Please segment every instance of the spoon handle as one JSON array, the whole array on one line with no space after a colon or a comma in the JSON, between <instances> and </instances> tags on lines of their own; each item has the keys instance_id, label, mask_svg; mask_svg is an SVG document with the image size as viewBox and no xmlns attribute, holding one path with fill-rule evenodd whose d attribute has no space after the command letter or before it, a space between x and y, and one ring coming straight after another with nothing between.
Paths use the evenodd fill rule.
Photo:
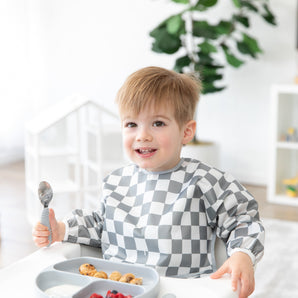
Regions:
<instances>
[{"instance_id":1,"label":"spoon handle","mask_svg":"<svg viewBox=\"0 0 298 298\"><path fill-rule=\"evenodd\" d=\"M49 240L49 245L48 245L49 247L52 242L52 233L50 224L49 219L49 208L47 207L45 207L42 212L41 219L41 224L42 224L48 227L48 228L50 232L50 234L48 238Z\"/></svg>"}]
</instances>

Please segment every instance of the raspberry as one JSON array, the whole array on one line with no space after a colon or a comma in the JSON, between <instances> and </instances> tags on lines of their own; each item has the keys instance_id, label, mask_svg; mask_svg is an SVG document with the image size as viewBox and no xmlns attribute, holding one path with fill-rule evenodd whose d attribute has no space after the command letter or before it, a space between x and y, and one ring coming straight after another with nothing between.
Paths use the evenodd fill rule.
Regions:
<instances>
[{"instance_id":1,"label":"raspberry","mask_svg":"<svg viewBox=\"0 0 298 298\"><path fill-rule=\"evenodd\" d=\"M105 298L132 298L132 296L130 295L125 296L124 294L117 292L119 291L114 290L110 291L110 289L107 293Z\"/></svg>"},{"instance_id":2,"label":"raspberry","mask_svg":"<svg viewBox=\"0 0 298 298\"><path fill-rule=\"evenodd\" d=\"M111 291L109 290L106 295L106 298L115 298L117 293L119 293L115 290Z\"/></svg>"},{"instance_id":3,"label":"raspberry","mask_svg":"<svg viewBox=\"0 0 298 298\"><path fill-rule=\"evenodd\" d=\"M96 293L94 293L89 297L92 298L105 298L101 295Z\"/></svg>"}]
</instances>

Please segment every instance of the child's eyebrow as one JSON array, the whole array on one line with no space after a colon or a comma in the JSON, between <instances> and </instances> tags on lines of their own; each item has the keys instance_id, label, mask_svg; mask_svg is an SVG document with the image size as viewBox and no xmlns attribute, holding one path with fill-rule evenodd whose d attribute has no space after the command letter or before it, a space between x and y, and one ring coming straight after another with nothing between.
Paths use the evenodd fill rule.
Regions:
<instances>
[{"instance_id":1,"label":"child's eyebrow","mask_svg":"<svg viewBox=\"0 0 298 298\"><path fill-rule=\"evenodd\" d=\"M122 118L121 117L121 121L123 121L132 120L136 118L131 116L130 116L126 116Z\"/></svg>"},{"instance_id":2,"label":"child's eyebrow","mask_svg":"<svg viewBox=\"0 0 298 298\"><path fill-rule=\"evenodd\" d=\"M164 115L156 114L158 115L153 115L152 118L163 118L169 121L172 120L170 118Z\"/></svg>"}]
</instances>

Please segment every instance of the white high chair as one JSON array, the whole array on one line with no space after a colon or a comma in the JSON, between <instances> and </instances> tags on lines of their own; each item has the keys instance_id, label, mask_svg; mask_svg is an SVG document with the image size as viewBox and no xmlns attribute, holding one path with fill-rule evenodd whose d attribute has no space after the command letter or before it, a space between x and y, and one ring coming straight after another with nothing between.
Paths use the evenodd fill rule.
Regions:
<instances>
[{"instance_id":1,"label":"white high chair","mask_svg":"<svg viewBox=\"0 0 298 298\"><path fill-rule=\"evenodd\" d=\"M83 256L100 257L99 249L83 245L68 243L55 243L52 246L40 249L24 258L9 266L0 270L0 296L5 297L17 295L30 298L35 297L35 278L42 270L49 266L58 262L72 258ZM166 297L169 293L174 294L176 298L192 297L195 293L199 293L200 297L217 298L238 298L238 293L232 291L230 277L227 275L218 280L212 280L209 276L196 279L183 279L164 277L160 277L160 292L158 298ZM225 246L221 240L217 239L215 243L215 256L217 268L227 259Z\"/></svg>"}]
</instances>

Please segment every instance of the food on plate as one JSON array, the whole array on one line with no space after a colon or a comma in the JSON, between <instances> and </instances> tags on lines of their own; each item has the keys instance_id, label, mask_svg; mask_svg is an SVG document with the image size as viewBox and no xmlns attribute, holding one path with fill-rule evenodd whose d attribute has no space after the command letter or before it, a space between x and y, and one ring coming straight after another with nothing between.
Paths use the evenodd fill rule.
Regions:
<instances>
[{"instance_id":1,"label":"food on plate","mask_svg":"<svg viewBox=\"0 0 298 298\"><path fill-rule=\"evenodd\" d=\"M115 290L111 290L113 291L108 291L105 298L132 298L132 296L130 295L125 296L125 295Z\"/></svg>"},{"instance_id":2,"label":"food on plate","mask_svg":"<svg viewBox=\"0 0 298 298\"><path fill-rule=\"evenodd\" d=\"M94 293L89 297L92 298L105 298L101 295L96 293Z\"/></svg>"},{"instance_id":3,"label":"food on plate","mask_svg":"<svg viewBox=\"0 0 298 298\"><path fill-rule=\"evenodd\" d=\"M119 281L122 275L119 271L114 271L110 274L109 278L110 280Z\"/></svg>"},{"instance_id":4,"label":"food on plate","mask_svg":"<svg viewBox=\"0 0 298 298\"><path fill-rule=\"evenodd\" d=\"M96 271L93 276L94 277L106 279L108 278L108 275L103 271Z\"/></svg>"},{"instance_id":5,"label":"food on plate","mask_svg":"<svg viewBox=\"0 0 298 298\"><path fill-rule=\"evenodd\" d=\"M118 280L121 282L128 283L135 278L134 274L130 273L128 273L123 275L122 275L120 279Z\"/></svg>"},{"instance_id":6,"label":"food on plate","mask_svg":"<svg viewBox=\"0 0 298 298\"><path fill-rule=\"evenodd\" d=\"M56 297L67 296L73 295L76 292L81 289L81 286L79 286L71 284L63 284L55 286L49 288L44 291L44 293L50 296Z\"/></svg>"},{"instance_id":7,"label":"food on plate","mask_svg":"<svg viewBox=\"0 0 298 298\"><path fill-rule=\"evenodd\" d=\"M83 275L93 276L97 271L95 267L94 266L94 265L87 263L82 264L79 268L79 272Z\"/></svg>"},{"instance_id":8,"label":"food on plate","mask_svg":"<svg viewBox=\"0 0 298 298\"><path fill-rule=\"evenodd\" d=\"M130 295L125 296L125 295L115 290L109 290L106 295L105 298L131 298L133 297ZM88 298L104 298L102 295L95 293L94 293Z\"/></svg>"},{"instance_id":9,"label":"food on plate","mask_svg":"<svg viewBox=\"0 0 298 298\"><path fill-rule=\"evenodd\" d=\"M116 281L138 285L142 285L143 284L143 280L144 279L135 277L135 275L131 273L127 273L123 275L118 271L114 271L108 276L106 272L102 271L97 271L94 265L88 263L84 263L86 264L82 264L79 268L79 272L83 275L85 275L92 276L98 278L109 279L115 281Z\"/></svg>"},{"instance_id":10,"label":"food on plate","mask_svg":"<svg viewBox=\"0 0 298 298\"><path fill-rule=\"evenodd\" d=\"M141 278L134 278L128 282L131 284L140 285L144 284L143 283L143 279Z\"/></svg>"}]
</instances>

